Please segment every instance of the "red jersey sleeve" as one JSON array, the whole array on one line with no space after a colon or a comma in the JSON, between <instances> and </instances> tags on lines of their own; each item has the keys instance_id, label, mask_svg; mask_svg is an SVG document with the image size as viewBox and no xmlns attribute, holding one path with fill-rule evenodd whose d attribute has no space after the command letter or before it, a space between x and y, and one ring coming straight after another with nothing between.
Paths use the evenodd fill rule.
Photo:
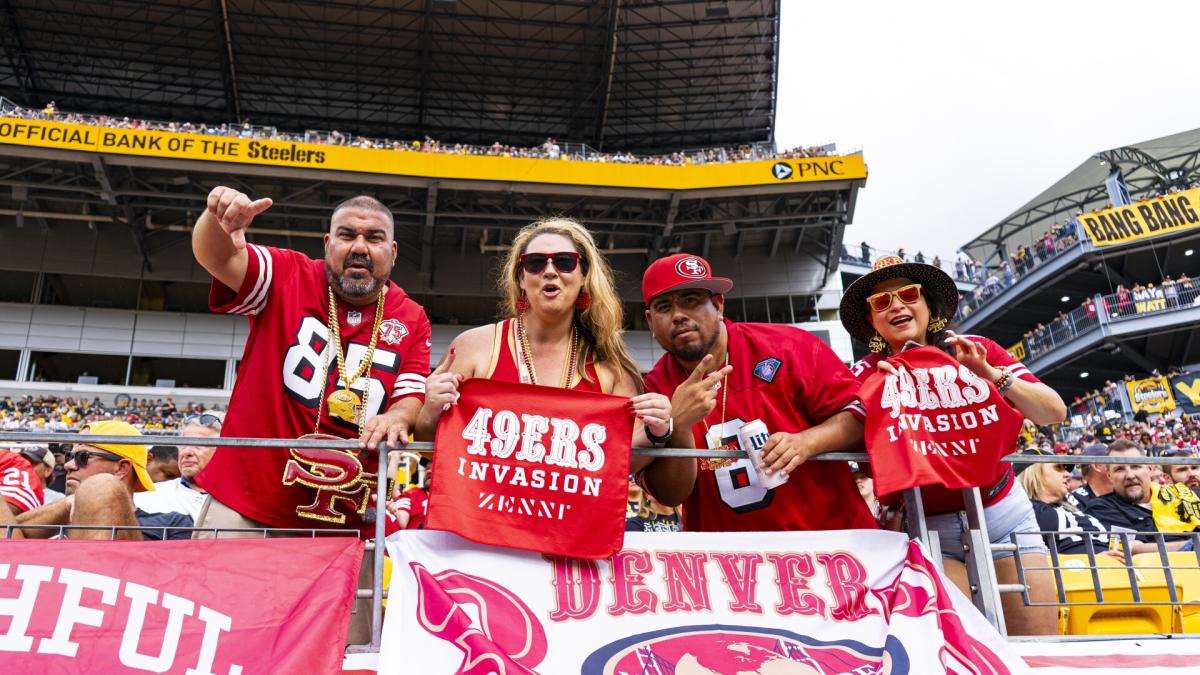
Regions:
<instances>
[{"instance_id":1,"label":"red jersey sleeve","mask_svg":"<svg viewBox=\"0 0 1200 675\"><path fill-rule=\"evenodd\" d=\"M16 452L0 451L0 496L18 513L35 510L44 504L44 494L41 480L33 470L32 465L22 456Z\"/></svg>"},{"instance_id":2,"label":"red jersey sleeve","mask_svg":"<svg viewBox=\"0 0 1200 675\"><path fill-rule=\"evenodd\" d=\"M211 283L209 297L209 306L211 311L249 316L257 315L266 307L277 277L287 279L296 259L308 260L296 252L248 243L247 247L248 259L247 271L241 287L235 291L214 278Z\"/></svg>"},{"instance_id":3,"label":"red jersey sleeve","mask_svg":"<svg viewBox=\"0 0 1200 675\"><path fill-rule=\"evenodd\" d=\"M861 420L865 419L865 411L857 396L859 382L831 348L820 339L804 331L800 331L804 337L797 341L797 352L804 367L798 369L793 377L796 385L796 404L814 424L818 424L844 410L849 411Z\"/></svg>"},{"instance_id":4,"label":"red jersey sleeve","mask_svg":"<svg viewBox=\"0 0 1200 675\"><path fill-rule=\"evenodd\" d=\"M394 403L406 397L413 397L424 402L426 380L430 372L431 336L431 327L425 312L418 309L419 317L414 321L413 340L406 352L400 365L390 401ZM408 302L416 305L410 298Z\"/></svg>"},{"instance_id":5,"label":"red jersey sleeve","mask_svg":"<svg viewBox=\"0 0 1200 675\"><path fill-rule=\"evenodd\" d=\"M968 338L984 347L986 359L989 364L997 368L1002 367L1008 367L1013 376L1028 382L1035 383L1041 382L1022 362L1018 360L1009 352L994 341L986 337L971 335L967 335Z\"/></svg>"}]
</instances>

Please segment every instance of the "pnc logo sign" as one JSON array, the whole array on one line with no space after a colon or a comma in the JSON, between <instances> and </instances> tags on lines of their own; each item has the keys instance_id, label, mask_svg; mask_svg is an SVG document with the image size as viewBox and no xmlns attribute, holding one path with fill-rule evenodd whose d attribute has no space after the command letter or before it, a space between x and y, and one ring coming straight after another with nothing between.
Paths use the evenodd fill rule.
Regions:
<instances>
[{"instance_id":1,"label":"pnc logo sign","mask_svg":"<svg viewBox=\"0 0 1200 675\"><path fill-rule=\"evenodd\" d=\"M793 169L787 162L778 162L773 165L772 170L773 176L778 180L787 180L793 175Z\"/></svg>"},{"instance_id":2,"label":"pnc logo sign","mask_svg":"<svg viewBox=\"0 0 1200 675\"><path fill-rule=\"evenodd\" d=\"M675 270L680 276L692 279L702 279L709 276L708 270L706 265L701 259L694 257L687 257L679 260L676 264Z\"/></svg>"}]
</instances>

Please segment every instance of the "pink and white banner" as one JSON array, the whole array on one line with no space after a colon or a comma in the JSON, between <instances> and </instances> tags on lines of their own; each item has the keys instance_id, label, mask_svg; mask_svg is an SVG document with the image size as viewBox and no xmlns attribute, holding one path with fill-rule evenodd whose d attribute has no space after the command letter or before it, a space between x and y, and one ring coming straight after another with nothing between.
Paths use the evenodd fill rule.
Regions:
<instances>
[{"instance_id":1,"label":"pink and white banner","mask_svg":"<svg viewBox=\"0 0 1200 675\"><path fill-rule=\"evenodd\" d=\"M445 532L403 531L388 547L395 563L378 673L460 673L472 675L588 675L718 673L897 675L939 673L994 675L1029 672L1027 666L961 594L942 578L918 544L895 532L851 531L796 533L628 533L623 550L607 560L568 559L478 545Z\"/></svg>"},{"instance_id":2,"label":"pink and white banner","mask_svg":"<svg viewBox=\"0 0 1200 675\"><path fill-rule=\"evenodd\" d=\"M342 669L345 640L363 545L357 538L326 537L313 539L241 539L153 542L0 540L0 673L53 673L231 675L258 673L333 673Z\"/></svg>"}]
</instances>

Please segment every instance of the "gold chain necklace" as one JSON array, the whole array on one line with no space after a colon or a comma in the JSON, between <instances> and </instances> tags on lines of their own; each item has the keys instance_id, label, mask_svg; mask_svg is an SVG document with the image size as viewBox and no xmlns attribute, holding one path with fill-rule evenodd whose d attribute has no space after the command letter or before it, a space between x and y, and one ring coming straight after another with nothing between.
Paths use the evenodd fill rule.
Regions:
<instances>
[{"instance_id":1,"label":"gold chain necklace","mask_svg":"<svg viewBox=\"0 0 1200 675\"><path fill-rule=\"evenodd\" d=\"M730 458L701 458L701 467L707 470L716 470L732 464L734 460ZM726 411L728 391L729 389L728 374L722 380L722 387L721 420L719 423L722 428L726 420ZM710 427L706 418L702 420L706 431L706 439L710 436ZM716 448L716 450L731 450L733 449L728 443L723 443ZM730 360L728 348L727 350L724 367L728 366Z\"/></svg>"},{"instance_id":2,"label":"gold chain necklace","mask_svg":"<svg viewBox=\"0 0 1200 675\"><path fill-rule=\"evenodd\" d=\"M342 385L342 389L335 389L325 400L324 404L318 406L318 414L314 433L319 433L321 420L324 407L328 404L330 415L361 428L365 419L370 390L369 382L364 389L364 395L361 400L350 388L351 384L370 371L384 311L384 301L387 288L385 284L378 296L374 323L367 351L352 377L346 378L345 355L341 346L340 323L338 316L336 298L331 285L328 290L329 306L328 328L330 339L330 345L334 350L338 367L338 380ZM323 359L322 394L327 380L329 361L328 357Z\"/></svg>"},{"instance_id":3,"label":"gold chain necklace","mask_svg":"<svg viewBox=\"0 0 1200 675\"><path fill-rule=\"evenodd\" d=\"M529 341L521 314L516 317L517 330L519 338L520 357L529 375L530 383L538 384ZM579 341L578 332L573 322L571 331L570 346L565 361L565 367L561 381L560 388L568 388L573 374L578 362Z\"/></svg>"}]
</instances>

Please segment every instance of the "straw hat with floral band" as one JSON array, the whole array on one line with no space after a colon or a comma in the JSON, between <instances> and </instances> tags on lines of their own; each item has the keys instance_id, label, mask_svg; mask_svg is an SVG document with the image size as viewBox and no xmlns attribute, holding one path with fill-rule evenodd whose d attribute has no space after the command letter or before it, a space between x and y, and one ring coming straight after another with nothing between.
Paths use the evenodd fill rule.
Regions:
<instances>
[{"instance_id":1,"label":"straw hat with floral band","mask_svg":"<svg viewBox=\"0 0 1200 675\"><path fill-rule=\"evenodd\" d=\"M139 483L135 488L135 492L156 490L147 469L148 446L140 444L128 444L90 443L89 445L102 451L130 461ZM143 438L142 434L134 427L126 422L115 420L104 420L90 423L83 428L79 433L103 436L133 436L139 438Z\"/></svg>"},{"instance_id":2,"label":"straw hat with floral band","mask_svg":"<svg viewBox=\"0 0 1200 675\"><path fill-rule=\"evenodd\" d=\"M886 309L897 297L902 302L910 303L924 295L931 311L928 333L937 333L944 329L955 312L959 299L958 289L950 276L936 266L922 263L907 262L894 254L877 259L872 266L872 271L855 281L845 289L840 305L841 322L851 336L874 352L885 351L887 344L871 325L870 316L873 309L868 301L887 302L879 311ZM898 278L909 279L914 283L887 293L873 294L873 289L880 283Z\"/></svg>"}]
</instances>

